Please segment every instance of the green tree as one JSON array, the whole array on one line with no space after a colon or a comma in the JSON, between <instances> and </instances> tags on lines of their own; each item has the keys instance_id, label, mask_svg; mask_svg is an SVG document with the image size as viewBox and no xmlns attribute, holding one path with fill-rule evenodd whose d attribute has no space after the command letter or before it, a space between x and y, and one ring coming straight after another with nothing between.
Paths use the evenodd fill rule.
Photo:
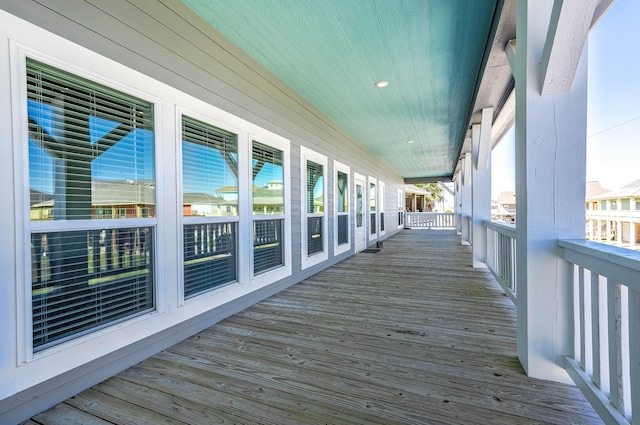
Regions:
<instances>
[{"instance_id":1,"label":"green tree","mask_svg":"<svg viewBox=\"0 0 640 425\"><path fill-rule=\"evenodd\" d=\"M432 212L435 206L438 201L442 200L443 196L443 189L439 183L419 183L414 185L428 192L425 197L426 212Z\"/></svg>"}]
</instances>

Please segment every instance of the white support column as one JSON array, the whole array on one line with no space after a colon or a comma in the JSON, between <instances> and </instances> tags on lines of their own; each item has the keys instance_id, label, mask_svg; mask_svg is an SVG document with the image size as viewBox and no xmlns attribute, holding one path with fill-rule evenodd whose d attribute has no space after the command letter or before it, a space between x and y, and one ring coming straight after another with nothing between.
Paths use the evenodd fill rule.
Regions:
<instances>
[{"instance_id":1,"label":"white support column","mask_svg":"<svg viewBox=\"0 0 640 425\"><path fill-rule=\"evenodd\" d=\"M461 229L461 178L461 174L459 171L454 177L454 204L455 226L458 236L462 236Z\"/></svg>"},{"instance_id":2,"label":"white support column","mask_svg":"<svg viewBox=\"0 0 640 425\"><path fill-rule=\"evenodd\" d=\"M461 239L463 245L470 245L472 240L468 223L468 217L471 217L472 213L472 161L471 154L468 153L463 156L462 173L461 204L461 225L462 227L461 232L462 234Z\"/></svg>"},{"instance_id":3,"label":"white support column","mask_svg":"<svg viewBox=\"0 0 640 425\"><path fill-rule=\"evenodd\" d=\"M516 5L517 21L517 39L515 59L516 101L516 137L517 247L517 318L518 356L529 376L568 383L572 382L564 369L564 355L573 354L571 334L573 316L570 274L570 265L557 255L557 239L584 239L586 160L586 85L587 47L579 60L571 90L565 93L541 96L540 63L551 18L554 0L518 1Z\"/></svg>"},{"instance_id":4,"label":"white support column","mask_svg":"<svg viewBox=\"0 0 640 425\"><path fill-rule=\"evenodd\" d=\"M476 124L472 126L472 153L473 157L472 178L472 263L474 268L486 268L485 260L486 256L486 230L482 221L491 219L491 166L490 161L491 143L491 128L493 117L493 108L485 108L482 112L481 124Z\"/></svg>"},{"instance_id":5,"label":"white support column","mask_svg":"<svg viewBox=\"0 0 640 425\"><path fill-rule=\"evenodd\" d=\"M636 243L635 218L636 204L635 198L631 197L629 201L630 219L630 248L634 250Z\"/></svg>"}]
</instances>

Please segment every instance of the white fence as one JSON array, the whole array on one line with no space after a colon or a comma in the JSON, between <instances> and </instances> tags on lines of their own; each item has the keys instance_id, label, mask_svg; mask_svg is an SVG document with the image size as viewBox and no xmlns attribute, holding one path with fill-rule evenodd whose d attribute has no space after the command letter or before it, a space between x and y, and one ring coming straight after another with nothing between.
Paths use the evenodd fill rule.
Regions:
<instances>
[{"instance_id":1,"label":"white fence","mask_svg":"<svg viewBox=\"0 0 640 425\"><path fill-rule=\"evenodd\" d=\"M640 253L603 244L581 240L558 242L563 258L574 266L572 270L574 301L574 357L566 357L566 368L571 377L606 423L640 424Z\"/></svg>"},{"instance_id":2,"label":"white fence","mask_svg":"<svg viewBox=\"0 0 640 425\"><path fill-rule=\"evenodd\" d=\"M406 214L405 227L410 228L419 228L442 229L455 229L455 214L453 213L418 212L407 212Z\"/></svg>"},{"instance_id":3,"label":"white fence","mask_svg":"<svg viewBox=\"0 0 640 425\"><path fill-rule=\"evenodd\" d=\"M517 296L516 273L516 230L515 225L489 221L483 221L487 233L486 244L486 257L485 262L496 279L514 302Z\"/></svg>"}]
</instances>

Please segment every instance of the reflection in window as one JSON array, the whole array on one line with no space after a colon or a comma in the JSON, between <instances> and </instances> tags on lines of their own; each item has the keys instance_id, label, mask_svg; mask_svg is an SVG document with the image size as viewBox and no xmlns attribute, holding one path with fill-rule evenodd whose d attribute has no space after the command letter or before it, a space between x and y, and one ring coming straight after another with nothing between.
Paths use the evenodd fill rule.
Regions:
<instances>
[{"instance_id":1,"label":"reflection in window","mask_svg":"<svg viewBox=\"0 0 640 425\"><path fill-rule=\"evenodd\" d=\"M237 221L230 222L228 216L238 216L237 159L237 135L189 117L182 116L182 147L183 215L185 219L183 234L184 294L186 300L219 286L237 281ZM191 222L196 216L207 217L206 222Z\"/></svg>"},{"instance_id":2,"label":"reflection in window","mask_svg":"<svg viewBox=\"0 0 640 425\"><path fill-rule=\"evenodd\" d=\"M33 347L36 351L100 328L152 310L154 306L153 241L155 226L138 227L129 220L155 216L154 129L154 104L28 58L26 64L30 198L30 221L52 220L52 229L46 232L31 230L31 259ZM68 220L112 219L122 218L122 224L101 229L69 230Z\"/></svg>"},{"instance_id":3,"label":"reflection in window","mask_svg":"<svg viewBox=\"0 0 640 425\"><path fill-rule=\"evenodd\" d=\"M363 225L363 185L356 185L356 227L362 227Z\"/></svg>"},{"instance_id":4,"label":"reflection in window","mask_svg":"<svg viewBox=\"0 0 640 425\"><path fill-rule=\"evenodd\" d=\"M377 225L376 220L376 197L377 199L376 184L374 183L370 183L370 231L371 235L376 234Z\"/></svg>"},{"instance_id":5,"label":"reflection in window","mask_svg":"<svg viewBox=\"0 0 640 425\"><path fill-rule=\"evenodd\" d=\"M348 205L348 176L345 172L338 171L337 174L336 184L337 196L337 241L338 245L342 245L348 243L348 214L349 210Z\"/></svg>"},{"instance_id":6,"label":"reflection in window","mask_svg":"<svg viewBox=\"0 0 640 425\"><path fill-rule=\"evenodd\" d=\"M284 251L283 239L284 215L284 152L253 140L252 144L253 220L253 270L256 275L284 265L283 255Z\"/></svg>"},{"instance_id":7,"label":"reflection in window","mask_svg":"<svg viewBox=\"0 0 640 425\"><path fill-rule=\"evenodd\" d=\"M323 235L324 189L324 166L311 161L307 161L306 172L307 178L306 182L307 198L306 196L307 204L307 255L310 256L316 253L323 251Z\"/></svg>"},{"instance_id":8,"label":"reflection in window","mask_svg":"<svg viewBox=\"0 0 640 425\"><path fill-rule=\"evenodd\" d=\"M27 58L27 101L29 141L29 163L31 220L49 220L94 219L107 218L106 210L110 210L112 215L118 215L121 209L132 209L127 218L138 218L142 208L148 208L151 215L155 217L155 194L153 112L153 104Z\"/></svg>"},{"instance_id":9,"label":"reflection in window","mask_svg":"<svg viewBox=\"0 0 640 425\"><path fill-rule=\"evenodd\" d=\"M237 159L237 135L191 118L184 116L182 122L183 205L183 216L234 216L238 214Z\"/></svg>"}]
</instances>

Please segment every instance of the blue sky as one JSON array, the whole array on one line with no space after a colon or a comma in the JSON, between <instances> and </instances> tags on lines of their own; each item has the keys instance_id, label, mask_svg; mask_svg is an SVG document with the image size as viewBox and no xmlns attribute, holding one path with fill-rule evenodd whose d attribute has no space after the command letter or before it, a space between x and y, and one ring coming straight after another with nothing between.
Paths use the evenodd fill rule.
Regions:
<instances>
[{"instance_id":1,"label":"blue sky","mask_svg":"<svg viewBox=\"0 0 640 425\"><path fill-rule=\"evenodd\" d=\"M587 138L587 180L598 180L605 188L613 190L640 178L637 161L640 156L640 50L637 40L640 40L640 0L616 0L614 4L591 32L589 39L588 113ZM514 157L514 134L511 130L494 150L492 157L492 198L497 198L500 192L514 190L515 184Z\"/></svg>"}]
</instances>

